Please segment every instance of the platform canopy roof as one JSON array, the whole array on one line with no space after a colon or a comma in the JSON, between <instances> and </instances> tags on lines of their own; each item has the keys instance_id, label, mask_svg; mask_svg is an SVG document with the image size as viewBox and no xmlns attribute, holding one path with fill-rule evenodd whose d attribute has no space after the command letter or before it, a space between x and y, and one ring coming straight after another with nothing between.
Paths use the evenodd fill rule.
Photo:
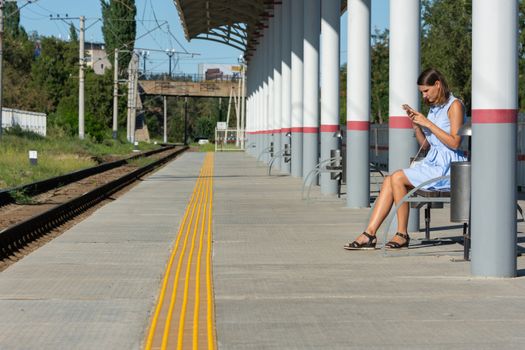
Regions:
<instances>
[{"instance_id":1,"label":"platform canopy roof","mask_svg":"<svg viewBox=\"0 0 525 350\"><path fill-rule=\"evenodd\" d=\"M219 42L236 48L244 52L245 58L249 58L263 32L268 25L268 19L273 16L274 6L283 4L281 0L174 0L187 40L196 39L201 39ZM342 12L346 7L346 0L342 4Z\"/></svg>"}]
</instances>

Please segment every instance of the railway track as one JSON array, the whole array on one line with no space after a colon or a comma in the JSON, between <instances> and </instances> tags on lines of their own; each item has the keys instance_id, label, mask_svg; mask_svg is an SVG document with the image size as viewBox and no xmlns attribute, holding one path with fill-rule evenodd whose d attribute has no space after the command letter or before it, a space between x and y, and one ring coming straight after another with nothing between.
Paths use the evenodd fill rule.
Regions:
<instances>
[{"instance_id":1,"label":"railway track","mask_svg":"<svg viewBox=\"0 0 525 350\"><path fill-rule=\"evenodd\" d=\"M0 192L0 261L8 260L21 251L31 243L101 202L117 192L132 184L141 177L176 157L189 148L169 146L156 150L142 153L125 159L107 163L61 176ZM17 193L23 193L23 203L17 203ZM146 158L151 159L147 165L140 166Z\"/></svg>"}]
</instances>

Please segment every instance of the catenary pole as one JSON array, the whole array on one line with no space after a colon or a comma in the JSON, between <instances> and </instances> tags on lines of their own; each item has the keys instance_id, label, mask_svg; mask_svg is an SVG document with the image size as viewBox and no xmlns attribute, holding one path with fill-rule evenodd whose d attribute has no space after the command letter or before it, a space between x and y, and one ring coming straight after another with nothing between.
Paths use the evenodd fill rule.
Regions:
<instances>
[{"instance_id":1,"label":"catenary pole","mask_svg":"<svg viewBox=\"0 0 525 350\"><path fill-rule=\"evenodd\" d=\"M79 113L78 117L79 129L79 137L82 141L85 136L85 130L84 125L85 121L84 110L84 105L85 101L84 96L85 72L84 46L85 28L85 17L80 15L80 24L79 47Z\"/></svg>"},{"instance_id":2,"label":"catenary pole","mask_svg":"<svg viewBox=\"0 0 525 350\"><path fill-rule=\"evenodd\" d=\"M118 58L119 52L117 48L114 51L114 77L113 100L113 116L112 135L113 139L117 139L118 123L118 67Z\"/></svg>"}]
</instances>

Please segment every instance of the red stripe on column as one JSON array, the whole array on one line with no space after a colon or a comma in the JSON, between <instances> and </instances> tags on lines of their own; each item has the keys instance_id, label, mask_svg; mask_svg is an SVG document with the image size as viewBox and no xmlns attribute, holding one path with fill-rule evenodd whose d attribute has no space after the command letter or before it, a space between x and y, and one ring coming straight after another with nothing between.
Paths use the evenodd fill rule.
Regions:
<instances>
[{"instance_id":1,"label":"red stripe on column","mask_svg":"<svg viewBox=\"0 0 525 350\"><path fill-rule=\"evenodd\" d=\"M339 125L321 125L320 128L320 132L337 132L339 129Z\"/></svg>"},{"instance_id":2,"label":"red stripe on column","mask_svg":"<svg viewBox=\"0 0 525 350\"><path fill-rule=\"evenodd\" d=\"M315 127L303 127L303 133L317 133L319 132L319 128Z\"/></svg>"},{"instance_id":3,"label":"red stripe on column","mask_svg":"<svg viewBox=\"0 0 525 350\"><path fill-rule=\"evenodd\" d=\"M370 124L370 122L368 121L347 121L347 130L352 130L365 131L369 130Z\"/></svg>"},{"instance_id":4,"label":"red stripe on column","mask_svg":"<svg viewBox=\"0 0 525 350\"><path fill-rule=\"evenodd\" d=\"M517 160L520 161L524 161L525 159L525 154L518 154L517 156Z\"/></svg>"},{"instance_id":5,"label":"red stripe on column","mask_svg":"<svg viewBox=\"0 0 525 350\"><path fill-rule=\"evenodd\" d=\"M283 133L287 133L292 131L292 129L290 128L282 128L281 131Z\"/></svg>"},{"instance_id":6,"label":"red stripe on column","mask_svg":"<svg viewBox=\"0 0 525 350\"><path fill-rule=\"evenodd\" d=\"M303 128L301 127L292 127L291 129L291 133L292 132L302 133L303 132Z\"/></svg>"},{"instance_id":7,"label":"red stripe on column","mask_svg":"<svg viewBox=\"0 0 525 350\"><path fill-rule=\"evenodd\" d=\"M482 124L489 123L500 124L517 123L517 119L518 111L517 109L472 109L472 123L478 124Z\"/></svg>"},{"instance_id":8,"label":"red stripe on column","mask_svg":"<svg viewBox=\"0 0 525 350\"><path fill-rule=\"evenodd\" d=\"M389 119L389 128L402 129L409 129L413 128L413 126L412 122L408 116L390 116Z\"/></svg>"}]
</instances>

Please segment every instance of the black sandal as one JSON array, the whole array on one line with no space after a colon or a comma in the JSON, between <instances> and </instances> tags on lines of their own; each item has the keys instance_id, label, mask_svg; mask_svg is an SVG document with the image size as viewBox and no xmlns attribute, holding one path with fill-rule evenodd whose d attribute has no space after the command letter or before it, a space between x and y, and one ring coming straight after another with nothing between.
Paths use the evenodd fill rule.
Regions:
<instances>
[{"instance_id":1,"label":"black sandal","mask_svg":"<svg viewBox=\"0 0 525 350\"><path fill-rule=\"evenodd\" d=\"M409 235L404 233L398 232L394 235L397 236L399 236L404 239L405 239L405 242L401 244L397 242L391 241L385 244L385 247L388 249L395 249L408 248L410 239Z\"/></svg>"},{"instance_id":2,"label":"black sandal","mask_svg":"<svg viewBox=\"0 0 525 350\"><path fill-rule=\"evenodd\" d=\"M363 232L362 235L365 235L368 239L368 241L364 243L359 243L356 241L354 241L345 245L344 244L344 249L349 250L374 250L377 242L377 238L373 235L368 234L367 232Z\"/></svg>"}]
</instances>

